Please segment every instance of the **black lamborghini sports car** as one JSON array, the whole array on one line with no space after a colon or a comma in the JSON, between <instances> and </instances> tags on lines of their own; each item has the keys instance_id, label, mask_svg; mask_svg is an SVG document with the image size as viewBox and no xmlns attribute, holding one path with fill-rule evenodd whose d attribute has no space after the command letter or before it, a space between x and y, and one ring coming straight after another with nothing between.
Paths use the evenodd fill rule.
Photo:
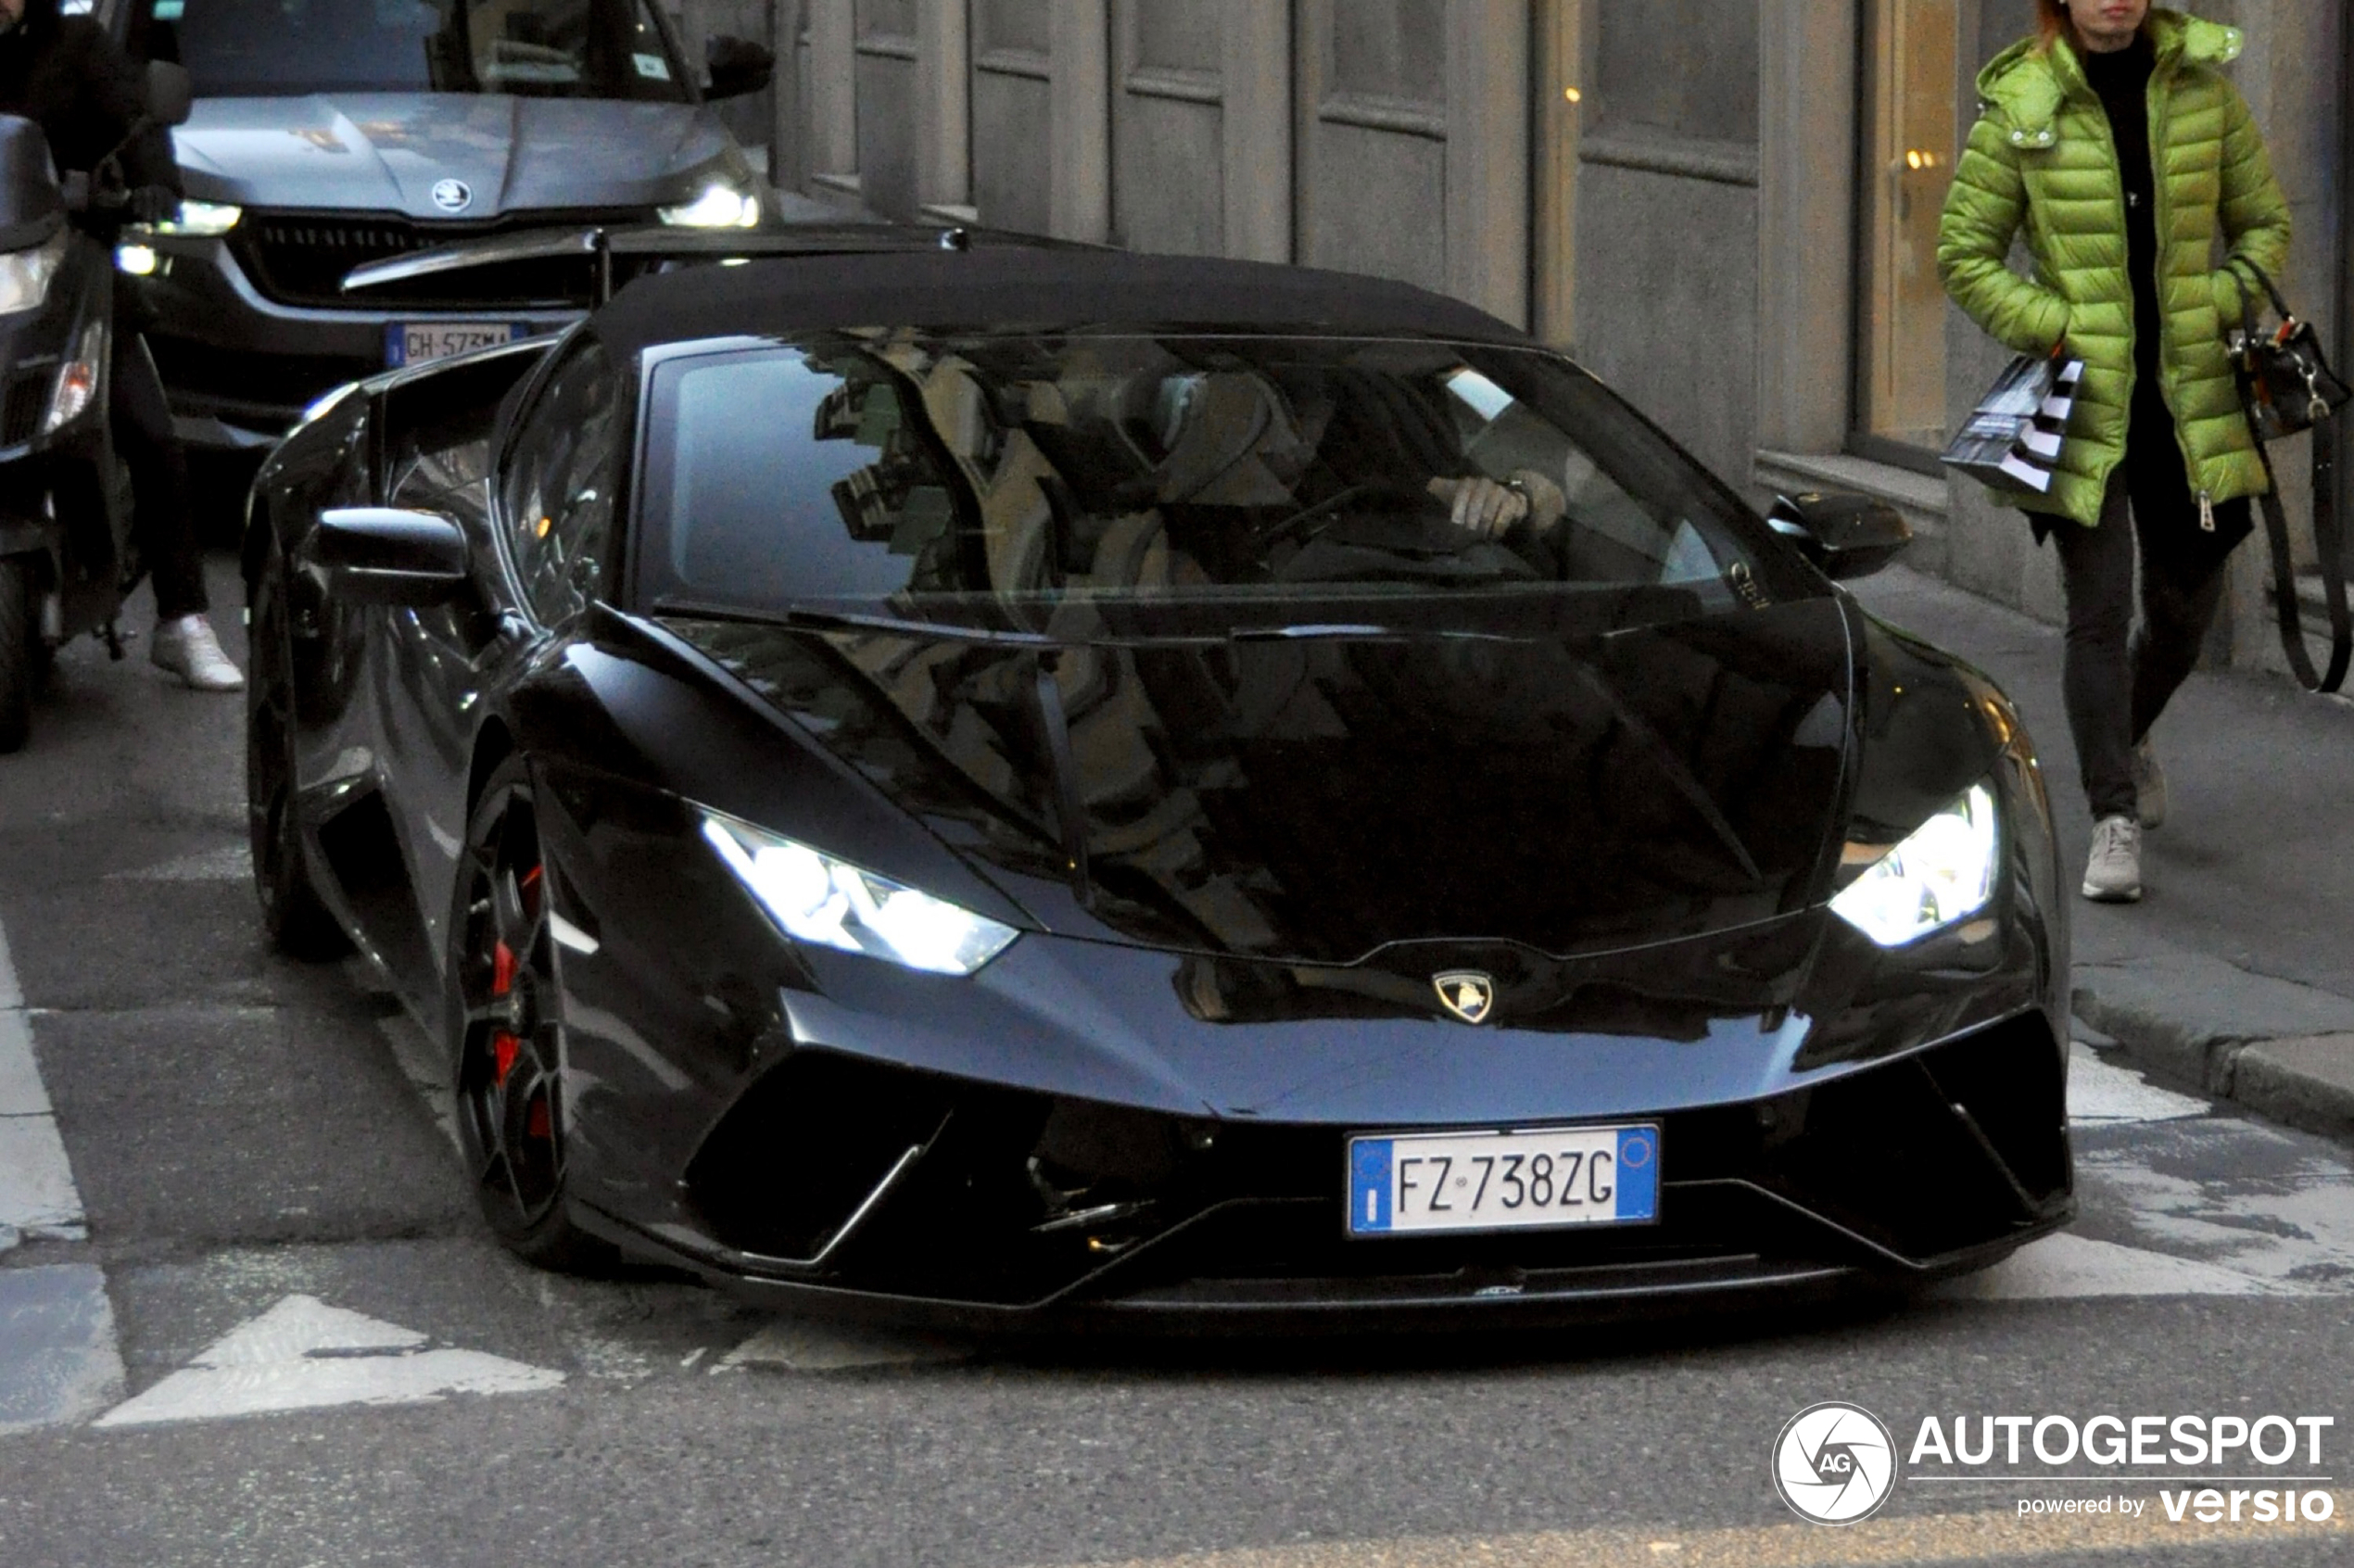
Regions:
<instances>
[{"instance_id":1,"label":"black lamborghini sports car","mask_svg":"<svg viewBox=\"0 0 2354 1568\"><path fill-rule=\"evenodd\" d=\"M677 1264L757 1297L979 1325L1392 1323L1649 1312L1664 1301L1792 1301L1978 1269L2066 1221L2074 1203L2064 1105L2066 913L2038 765L2006 698L1967 665L1870 618L1831 580L1878 567L1905 538L1893 512L1853 499L1801 497L1761 517L1588 373L1491 317L1403 285L1255 264L1002 246L916 248L882 234L870 246L645 274L565 333L364 381L316 407L259 474L246 550L253 654L249 772L255 866L269 933L298 953L355 942L446 1042L460 1128L488 1223L520 1255L559 1268L624 1254Z\"/></svg>"}]
</instances>

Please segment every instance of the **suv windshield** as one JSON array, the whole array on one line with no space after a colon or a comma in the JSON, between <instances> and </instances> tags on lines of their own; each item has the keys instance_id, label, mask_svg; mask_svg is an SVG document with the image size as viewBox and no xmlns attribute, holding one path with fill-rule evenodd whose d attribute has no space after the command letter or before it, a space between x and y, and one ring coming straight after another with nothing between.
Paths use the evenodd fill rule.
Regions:
<instances>
[{"instance_id":1,"label":"suv windshield","mask_svg":"<svg viewBox=\"0 0 2354 1568\"><path fill-rule=\"evenodd\" d=\"M1744 506L1588 375L1544 351L1412 340L1098 335L946 336L902 330L824 334L758 348L676 354L656 365L639 501L639 592L643 603L680 611L879 614L1069 635L1095 617L1144 633L1325 621L1413 626L1416 608L1462 600L1644 601L1643 620L1761 604L1818 591Z\"/></svg>"},{"instance_id":2,"label":"suv windshield","mask_svg":"<svg viewBox=\"0 0 2354 1568\"><path fill-rule=\"evenodd\" d=\"M290 95L322 92L429 92L682 101L689 95L685 74L644 0L137 0L129 44L135 57L178 62L189 70L199 96Z\"/></svg>"}]
</instances>

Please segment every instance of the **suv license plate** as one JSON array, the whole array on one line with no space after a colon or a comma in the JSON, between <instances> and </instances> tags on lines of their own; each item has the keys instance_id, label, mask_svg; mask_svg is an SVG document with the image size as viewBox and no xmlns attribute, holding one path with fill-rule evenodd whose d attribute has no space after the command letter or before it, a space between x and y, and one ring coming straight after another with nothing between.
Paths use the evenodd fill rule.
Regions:
<instances>
[{"instance_id":1,"label":"suv license plate","mask_svg":"<svg viewBox=\"0 0 2354 1568\"><path fill-rule=\"evenodd\" d=\"M386 329L386 362L388 369L419 364L465 352L500 345L527 335L527 327L520 323L452 322L388 322Z\"/></svg>"},{"instance_id":2,"label":"suv license plate","mask_svg":"<svg viewBox=\"0 0 2354 1568\"><path fill-rule=\"evenodd\" d=\"M1661 1134L1655 1123L1351 1138L1349 1147L1349 1233L1356 1236L1449 1231L1491 1231L1657 1221Z\"/></svg>"}]
</instances>

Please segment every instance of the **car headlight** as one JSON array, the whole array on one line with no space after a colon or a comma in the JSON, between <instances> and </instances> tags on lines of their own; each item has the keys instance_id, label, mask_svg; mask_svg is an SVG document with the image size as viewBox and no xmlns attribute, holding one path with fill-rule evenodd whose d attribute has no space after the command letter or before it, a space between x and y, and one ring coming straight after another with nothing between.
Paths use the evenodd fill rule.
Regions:
<instances>
[{"instance_id":1,"label":"car headlight","mask_svg":"<svg viewBox=\"0 0 2354 1568\"><path fill-rule=\"evenodd\" d=\"M702 835L765 910L793 938L941 974L969 975L987 964L1019 936L1018 929L862 869L809 846L714 813L704 814Z\"/></svg>"},{"instance_id":2,"label":"car headlight","mask_svg":"<svg viewBox=\"0 0 2354 1568\"><path fill-rule=\"evenodd\" d=\"M44 303L49 287L62 261L68 243L66 232L62 229L41 246L0 254L0 313L11 313L38 308Z\"/></svg>"},{"instance_id":3,"label":"car headlight","mask_svg":"<svg viewBox=\"0 0 2354 1568\"><path fill-rule=\"evenodd\" d=\"M1982 910L1993 898L1998 865L1999 841L1995 796L1988 785L1978 784L1943 808L1878 860L1829 902L1832 911L1881 947L1897 947Z\"/></svg>"},{"instance_id":4,"label":"car headlight","mask_svg":"<svg viewBox=\"0 0 2354 1568\"><path fill-rule=\"evenodd\" d=\"M657 216L664 224L707 228L750 228L757 225L761 214L758 196L726 183L714 183L691 202L658 209Z\"/></svg>"},{"instance_id":5,"label":"car headlight","mask_svg":"<svg viewBox=\"0 0 2354 1568\"><path fill-rule=\"evenodd\" d=\"M152 223L135 222L123 225L123 234L142 237L155 235L215 236L225 234L235 226L242 217L242 208L236 205L184 198L175 218Z\"/></svg>"}]
</instances>

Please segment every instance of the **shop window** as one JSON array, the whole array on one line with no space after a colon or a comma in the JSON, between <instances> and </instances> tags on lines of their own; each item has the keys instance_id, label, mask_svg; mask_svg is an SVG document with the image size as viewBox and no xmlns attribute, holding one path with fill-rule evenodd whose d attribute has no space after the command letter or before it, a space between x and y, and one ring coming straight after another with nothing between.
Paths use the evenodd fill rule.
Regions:
<instances>
[{"instance_id":1,"label":"shop window","mask_svg":"<svg viewBox=\"0 0 2354 1568\"><path fill-rule=\"evenodd\" d=\"M1959 0L1867 0L1861 106L1863 155L1859 196L1859 291L1854 410L1859 451L1934 470L1934 456L1946 443L1945 297L1936 270L1937 230L1958 150Z\"/></svg>"}]
</instances>

